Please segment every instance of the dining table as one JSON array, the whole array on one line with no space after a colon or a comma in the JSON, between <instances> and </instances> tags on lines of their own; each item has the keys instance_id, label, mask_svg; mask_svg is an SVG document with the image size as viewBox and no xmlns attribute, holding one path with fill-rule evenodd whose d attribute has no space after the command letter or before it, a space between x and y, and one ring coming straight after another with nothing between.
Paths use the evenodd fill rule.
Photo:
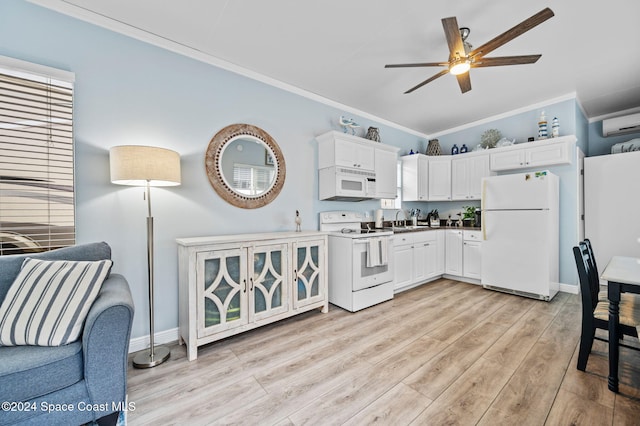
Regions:
<instances>
[{"instance_id":1,"label":"dining table","mask_svg":"<svg viewBox=\"0 0 640 426\"><path fill-rule=\"evenodd\" d=\"M619 337L619 304L622 292L636 293L640 293L640 258L620 256L613 256L609 262L600 277L608 282L609 316L608 328L609 340L609 364L608 387L613 392L618 392Z\"/></svg>"}]
</instances>

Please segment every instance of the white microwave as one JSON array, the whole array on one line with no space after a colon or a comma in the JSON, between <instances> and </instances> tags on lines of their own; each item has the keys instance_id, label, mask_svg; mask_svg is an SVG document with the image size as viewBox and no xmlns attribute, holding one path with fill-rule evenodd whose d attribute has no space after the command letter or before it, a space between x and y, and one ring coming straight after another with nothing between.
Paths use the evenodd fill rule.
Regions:
<instances>
[{"instance_id":1,"label":"white microwave","mask_svg":"<svg viewBox=\"0 0 640 426\"><path fill-rule=\"evenodd\" d=\"M374 171L360 170L334 166L319 170L319 196L320 200L352 201L360 201L375 198L376 194L376 175Z\"/></svg>"}]
</instances>

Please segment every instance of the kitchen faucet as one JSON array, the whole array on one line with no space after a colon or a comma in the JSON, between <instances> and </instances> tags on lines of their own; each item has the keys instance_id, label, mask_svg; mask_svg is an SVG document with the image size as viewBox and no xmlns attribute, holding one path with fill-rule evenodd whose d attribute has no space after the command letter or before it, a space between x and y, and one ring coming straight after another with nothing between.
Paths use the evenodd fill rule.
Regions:
<instances>
[{"instance_id":1,"label":"kitchen faucet","mask_svg":"<svg viewBox=\"0 0 640 426\"><path fill-rule=\"evenodd\" d=\"M404 226L406 226L406 221L407 219L406 214L403 209L399 209L396 213L395 218L395 226L399 226L398 214L401 212L402 212L404 216L403 225Z\"/></svg>"}]
</instances>

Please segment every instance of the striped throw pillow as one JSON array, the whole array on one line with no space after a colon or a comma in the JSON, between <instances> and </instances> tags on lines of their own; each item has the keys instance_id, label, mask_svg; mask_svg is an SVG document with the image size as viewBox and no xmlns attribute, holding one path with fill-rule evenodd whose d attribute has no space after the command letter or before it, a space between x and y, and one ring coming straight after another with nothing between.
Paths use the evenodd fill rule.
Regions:
<instances>
[{"instance_id":1,"label":"striped throw pillow","mask_svg":"<svg viewBox=\"0 0 640 426\"><path fill-rule=\"evenodd\" d=\"M12 284L0 307L0 345L9 346L27 345L48 346L58 346L70 343L79 338L88 312L112 266L112 260L92 261L48 261L26 258L18 275Z\"/></svg>"}]
</instances>

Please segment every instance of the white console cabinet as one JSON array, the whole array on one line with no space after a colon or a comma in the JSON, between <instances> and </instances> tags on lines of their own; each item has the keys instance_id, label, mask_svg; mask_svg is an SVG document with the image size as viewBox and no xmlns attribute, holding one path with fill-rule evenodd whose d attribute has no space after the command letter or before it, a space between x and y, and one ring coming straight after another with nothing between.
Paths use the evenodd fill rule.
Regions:
<instances>
[{"instance_id":1,"label":"white console cabinet","mask_svg":"<svg viewBox=\"0 0 640 426\"><path fill-rule=\"evenodd\" d=\"M180 342L187 344L187 357L190 361L196 359L198 346L211 342L313 309L328 310L327 276L327 237L325 233L315 232L291 232L283 233L248 234L177 239L179 259L179 324Z\"/></svg>"}]
</instances>

